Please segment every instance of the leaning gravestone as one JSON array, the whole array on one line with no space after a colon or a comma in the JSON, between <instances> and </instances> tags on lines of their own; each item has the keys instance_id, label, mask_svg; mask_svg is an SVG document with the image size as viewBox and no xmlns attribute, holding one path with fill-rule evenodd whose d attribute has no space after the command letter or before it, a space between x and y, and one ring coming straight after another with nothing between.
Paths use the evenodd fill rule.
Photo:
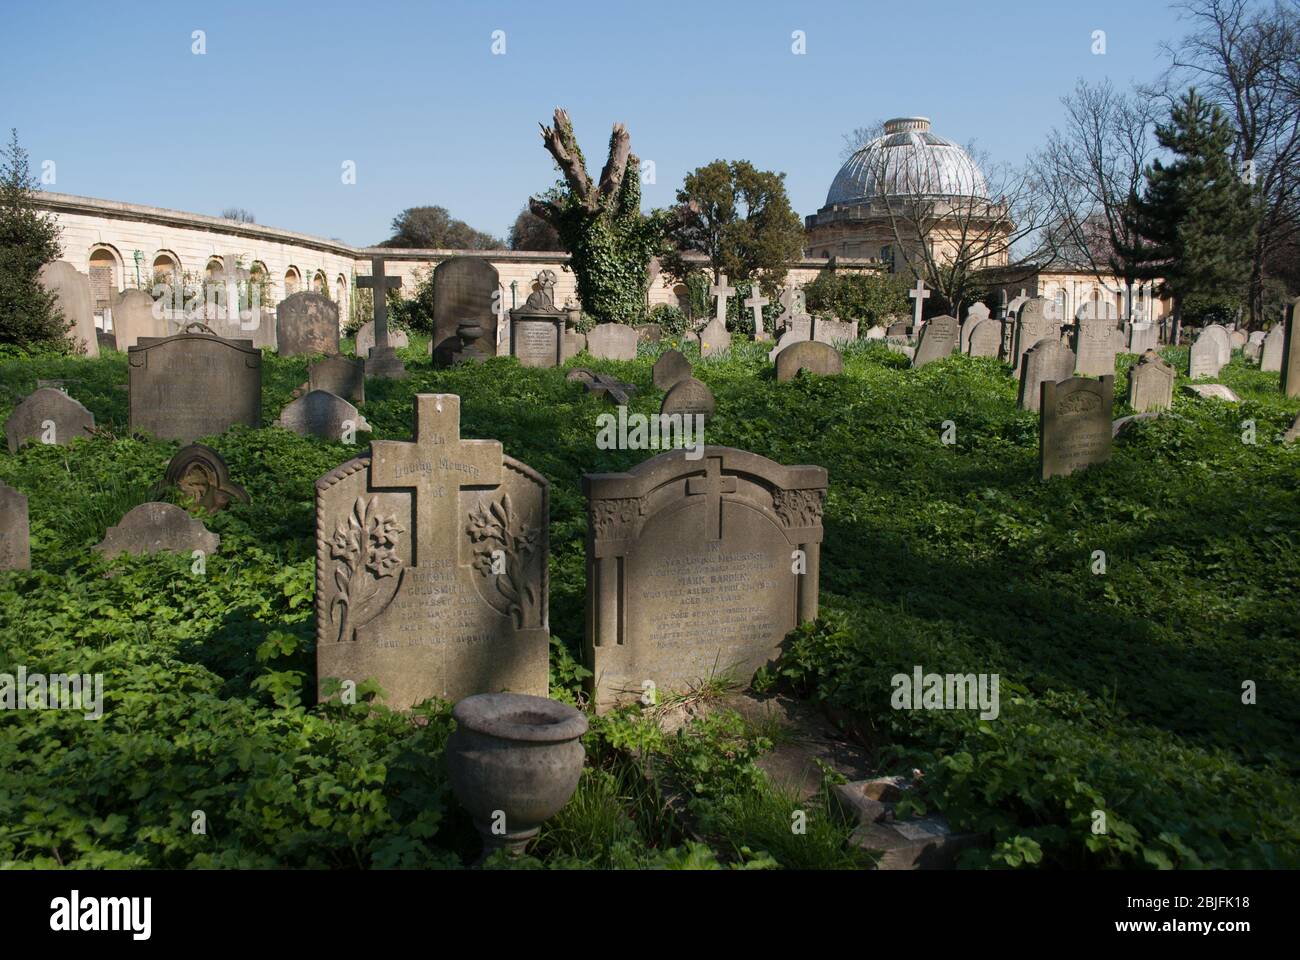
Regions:
<instances>
[{"instance_id":1,"label":"leaning gravestone","mask_svg":"<svg viewBox=\"0 0 1300 960\"><path fill-rule=\"evenodd\" d=\"M1223 363L1222 355L1223 351L1218 332L1221 328L1211 326L1203 329L1190 348L1188 379L1217 376Z\"/></svg>"},{"instance_id":2,"label":"leaning gravestone","mask_svg":"<svg viewBox=\"0 0 1300 960\"><path fill-rule=\"evenodd\" d=\"M1074 347L1077 367L1074 373L1084 376L1098 376L1114 374L1118 332L1113 320L1104 317L1098 318L1084 317L1078 319L1074 336Z\"/></svg>"},{"instance_id":3,"label":"leaning gravestone","mask_svg":"<svg viewBox=\"0 0 1300 960\"><path fill-rule=\"evenodd\" d=\"M355 339L355 353L357 357L364 359L368 357L371 349L375 346L375 322L371 320L362 325L357 331ZM390 323L388 327L388 338L390 347L396 349L409 347L409 338L406 332L394 326Z\"/></svg>"},{"instance_id":4,"label":"leaning gravestone","mask_svg":"<svg viewBox=\"0 0 1300 960\"><path fill-rule=\"evenodd\" d=\"M362 431L369 432L373 429L354 405L342 398L324 390L317 389L293 400L283 408L274 425L302 436L312 436L331 441L355 442L346 438Z\"/></svg>"},{"instance_id":5,"label":"leaning gravestone","mask_svg":"<svg viewBox=\"0 0 1300 960\"><path fill-rule=\"evenodd\" d=\"M1018 378L1022 369L1022 360L1025 353L1042 339L1060 336L1060 324L1048 318L1045 312L1048 301L1043 298L1026 299L1019 306L1014 324L1010 352L1007 358L1011 364L1013 376Z\"/></svg>"},{"instance_id":6,"label":"leaning gravestone","mask_svg":"<svg viewBox=\"0 0 1300 960\"><path fill-rule=\"evenodd\" d=\"M1112 448L1113 375L1098 379L1073 378L1060 382L1044 381L1041 386L1040 413L1040 475L1043 480L1056 476L1063 476L1110 459Z\"/></svg>"},{"instance_id":7,"label":"leaning gravestone","mask_svg":"<svg viewBox=\"0 0 1300 960\"><path fill-rule=\"evenodd\" d=\"M310 365L308 369L308 390L323 390L356 404L365 403L364 382L364 362L340 356L331 356Z\"/></svg>"},{"instance_id":8,"label":"leaning gravestone","mask_svg":"<svg viewBox=\"0 0 1300 960\"><path fill-rule=\"evenodd\" d=\"M611 376L582 368L574 368L567 373L566 381L582 383L590 394L621 406L626 406L635 390L635 386L618 380Z\"/></svg>"},{"instance_id":9,"label":"leaning gravestone","mask_svg":"<svg viewBox=\"0 0 1300 960\"><path fill-rule=\"evenodd\" d=\"M1280 372L1282 367L1282 351L1285 334L1284 324L1279 323L1274 325L1267 333L1262 343L1260 366L1261 372Z\"/></svg>"},{"instance_id":10,"label":"leaning gravestone","mask_svg":"<svg viewBox=\"0 0 1300 960\"><path fill-rule=\"evenodd\" d=\"M202 444L189 444L176 453L169 463L164 476L164 485L176 487L197 504L210 512L222 511L233 499L246 504L251 500L244 488L230 480L228 466L218 452Z\"/></svg>"},{"instance_id":11,"label":"leaning gravestone","mask_svg":"<svg viewBox=\"0 0 1300 960\"><path fill-rule=\"evenodd\" d=\"M26 495L0 481L0 570L30 569L30 551L28 501Z\"/></svg>"},{"instance_id":12,"label":"leaning gravestone","mask_svg":"<svg viewBox=\"0 0 1300 960\"><path fill-rule=\"evenodd\" d=\"M711 419L715 411L715 401L711 391L707 385L692 376L688 376L674 384L667 392L661 403L660 416L687 415L698 415L703 416L705 424Z\"/></svg>"},{"instance_id":13,"label":"leaning gravestone","mask_svg":"<svg viewBox=\"0 0 1300 960\"><path fill-rule=\"evenodd\" d=\"M1211 384L1185 384L1187 391L1201 397L1209 399L1215 399L1230 403L1240 403L1240 397L1228 387L1222 384L1213 383Z\"/></svg>"},{"instance_id":14,"label":"leaning gravestone","mask_svg":"<svg viewBox=\"0 0 1300 960\"><path fill-rule=\"evenodd\" d=\"M593 675L587 682L598 711L651 696L687 691L712 677L731 677L747 683L756 671L779 654L781 641L792 628L817 616L822 512L827 486L826 469L815 466L785 466L744 450L709 446L692 460L689 451L670 451L646 461L626 473L585 475L582 488L588 499L586 654Z\"/></svg>"},{"instance_id":15,"label":"leaning gravestone","mask_svg":"<svg viewBox=\"0 0 1300 960\"><path fill-rule=\"evenodd\" d=\"M166 337L170 332L167 321L162 313L162 305L158 304L157 316L155 313L155 302L152 296L143 290L131 289L118 294L111 304L112 323L116 349L123 352L136 345L141 337Z\"/></svg>"},{"instance_id":16,"label":"leaning gravestone","mask_svg":"<svg viewBox=\"0 0 1300 960\"><path fill-rule=\"evenodd\" d=\"M228 340L215 336L200 324L188 324L184 333L164 338L144 338L128 351L128 386L130 430L147 432L157 438L190 442L200 437L222 433L235 424L261 426L261 354L250 340Z\"/></svg>"},{"instance_id":17,"label":"leaning gravestone","mask_svg":"<svg viewBox=\"0 0 1300 960\"><path fill-rule=\"evenodd\" d=\"M206 529L200 521L192 517L182 508L166 502L147 502L134 508L125 515L117 525L108 529L103 541L93 548L109 559L122 554L147 554L161 552L171 552L189 555L198 550L206 556L218 553L220 537Z\"/></svg>"},{"instance_id":18,"label":"leaning gravestone","mask_svg":"<svg viewBox=\"0 0 1300 960\"><path fill-rule=\"evenodd\" d=\"M1300 298L1288 305L1284 326L1284 333L1280 377L1280 390L1286 396L1300 396L1300 332L1297 328L1297 311L1300 306Z\"/></svg>"},{"instance_id":19,"label":"leaning gravestone","mask_svg":"<svg viewBox=\"0 0 1300 960\"><path fill-rule=\"evenodd\" d=\"M709 357L721 354L730 348L731 342L731 336L726 327L725 320L715 316L699 331L701 357Z\"/></svg>"},{"instance_id":20,"label":"leaning gravestone","mask_svg":"<svg viewBox=\"0 0 1300 960\"><path fill-rule=\"evenodd\" d=\"M498 351L498 329L502 311L499 273L491 262L481 257L457 256L443 261L436 266L433 273L434 295L434 334L429 348L438 366L445 366L459 361L461 352L469 352L478 357L496 356ZM460 328L467 324L478 334L467 343L460 338Z\"/></svg>"},{"instance_id":21,"label":"leaning gravestone","mask_svg":"<svg viewBox=\"0 0 1300 960\"><path fill-rule=\"evenodd\" d=\"M957 347L959 340L959 325L955 317L941 315L929 319L922 330L912 363L912 367L919 368L933 361L943 359L951 355Z\"/></svg>"},{"instance_id":22,"label":"leaning gravestone","mask_svg":"<svg viewBox=\"0 0 1300 960\"><path fill-rule=\"evenodd\" d=\"M613 360L636 360L638 336L636 329L629 325L617 323L603 323L595 326L587 334L587 350L595 358Z\"/></svg>"},{"instance_id":23,"label":"leaning gravestone","mask_svg":"<svg viewBox=\"0 0 1300 960\"><path fill-rule=\"evenodd\" d=\"M1173 387L1176 376L1174 367L1151 349L1142 355L1139 361L1130 368L1128 402L1137 413L1164 410L1171 408Z\"/></svg>"},{"instance_id":24,"label":"leaning gravestone","mask_svg":"<svg viewBox=\"0 0 1300 960\"><path fill-rule=\"evenodd\" d=\"M792 344L778 353L775 363L775 372L778 383L792 380L800 370L817 375L837 375L843 373L843 363L841 355L835 348L817 340L807 340Z\"/></svg>"},{"instance_id":25,"label":"leaning gravestone","mask_svg":"<svg viewBox=\"0 0 1300 960\"><path fill-rule=\"evenodd\" d=\"M68 334L80 347L84 347L87 357L99 357L99 344L94 321L92 296L89 279L71 264L65 261L54 261L41 267L38 274L39 282L43 289L55 295L58 308L62 312L65 323L71 322L72 326Z\"/></svg>"},{"instance_id":26,"label":"leaning gravestone","mask_svg":"<svg viewBox=\"0 0 1300 960\"><path fill-rule=\"evenodd\" d=\"M47 387L35 390L17 405L5 423L5 432L9 450L13 454L25 443L68 445L75 439L88 437L94 425L94 415L83 405L59 389Z\"/></svg>"},{"instance_id":27,"label":"leaning gravestone","mask_svg":"<svg viewBox=\"0 0 1300 960\"><path fill-rule=\"evenodd\" d=\"M345 463L316 481L316 578L317 672L321 700L329 698L327 678L358 683L372 677L386 693L385 704L402 710L434 696L453 702L471 694L507 691L544 696L548 693L548 482L538 472L503 454L499 441L460 439L460 397L447 394L420 394L415 397L415 438L412 442L374 441L366 454Z\"/></svg>"},{"instance_id":28,"label":"leaning gravestone","mask_svg":"<svg viewBox=\"0 0 1300 960\"><path fill-rule=\"evenodd\" d=\"M1049 337L1040 341L1028 350L1022 359L1018 404L1021 410L1037 411L1041 393L1041 384L1045 382L1057 382L1069 379L1073 374L1076 362L1073 352L1057 338Z\"/></svg>"},{"instance_id":29,"label":"leaning gravestone","mask_svg":"<svg viewBox=\"0 0 1300 960\"><path fill-rule=\"evenodd\" d=\"M276 308L276 334L279 353L283 356L292 356L312 354L336 355L339 351L339 307L329 298L316 292L300 291L281 301Z\"/></svg>"},{"instance_id":30,"label":"leaning gravestone","mask_svg":"<svg viewBox=\"0 0 1300 960\"><path fill-rule=\"evenodd\" d=\"M968 345L968 355L976 357L985 357L998 358L1000 350L1002 335L1000 321L993 319L987 319L976 322L970 333Z\"/></svg>"},{"instance_id":31,"label":"leaning gravestone","mask_svg":"<svg viewBox=\"0 0 1300 960\"><path fill-rule=\"evenodd\" d=\"M679 351L670 349L664 352L655 363L652 370L653 381L656 388L662 390L667 390L680 381L692 376L692 366L684 354Z\"/></svg>"}]
</instances>

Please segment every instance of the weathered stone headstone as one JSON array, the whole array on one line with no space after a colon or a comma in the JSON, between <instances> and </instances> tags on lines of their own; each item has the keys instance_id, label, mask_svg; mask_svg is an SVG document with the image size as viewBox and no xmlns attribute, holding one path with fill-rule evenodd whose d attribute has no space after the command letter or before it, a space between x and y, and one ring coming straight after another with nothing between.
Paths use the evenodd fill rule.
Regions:
<instances>
[{"instance_id":1,"label":"weathered stone headstone","mask_svg":"<svg viewBox=\"0 0 1300 960\"><path fill-rule=\"evenodd\" d=\"M234 424L261 426L261 354L249 340L227 340L205 332L201 324L189 324L184 333L164 338L144 338L128 351L128 383L130 430L146 432L157 438L190 442L200 437L222 433Z\"/></svg>"},{"instance_id":2,"label":"weathered stone headstone","mask_svg":"<svg viewBox=\"0 0 1300 960\"><path fill-rule=\"evenodd\" d=\"M1282 367L1283 344L1285 335L1285 325L1279 323L1270 328L1262 342L1260 365L1261 372L1280 372Z\"/></svg>"},{"instance_id":3,"label":"weathered stone headstone","mask_svg":"<svg viewBox=\"0 0 1300 960\"><path fill-rule=\"evenodd\" d=\"M372 677L385 690L387 706L402 710L433 696L452 701L477 693L508 691L545 696L548 691L548 483L538 472L503 454L499 441L460 439L460 397L447 394L420 394L415 397L415 439L411 442L373 441L369 453L346 462L317 481L316 623L318 688L327 700L329 678L357 683Z\"/></svg>"},{"instance_id":4,"label":"weathered stone headstone","mask_svg":"<svg viewBox=\"0 0 1300 960\"><path fill-rule=\"evenodd\" d=\"M1218 375L1223 362L1223 345L1221 341L1221 327L1213 325L1203 329L1191 347L1189 355L1189 379L1196 379L1200 377L1214 377Z\"/></svg>"},{"instance_id":5,"label":"weathered stone headstone","mask_svg":"<svg viewBox=\"0 0 1300 960\"><path fill-rule=\"evenodd\" d=\"M1231 345L1234 350L1243 348L1247 342L1247 334L1240 330L1232 330L1230 334Z\"/></svg>"},{"instance_id":6,"label":"weathered stone headstone","mask_svg":"<svg viewBox=\"0 0 1300 960\"><path fill-rule=\"evenodd\" d=\"M843 361L841 355L834 347L816 340L795 342L778 353L775 362L775 374L778 382L792 380L800 370L816 375L837 375L843 373Z\"/></svg>"},{"instance_id":7,"label":"weathered stone headstone","mask_svg":"<svg viewBox=\"0 0 1300 960\"><path fill-rule=\"evenodd\" d=\"M116 349L123 352L136 345L140 337L163 338L171 333L160 304L155 316L155 301L148 292L136 289L129 289L118 294L111 303L112 326Z\"/></svg>"},{"instance_id":8,"label":"weathered stone headstone","mask_svg":"<svg viewBox=\"0 0 1300 960\"><path fill-rule=\"evenodd\" d=\"M1293 443L1300 439L1300 415L1297 416L1284 434L1283 439L1283 443Z\"/></svg>"},{"instance_id":9,"label":"weathered stone headstone","mask_svg":"<svg viewBox=\"0 0 1300 960\"><path fill-rule=\"evenodd\" d=\"M969 354L969 343L975 327L980 323L990 318L990 309L981 302L977 302L968 308L965 320L961 324L959 350L962 354Z\"/></svg>"},{"instance_id":10,"label":"weathered stone headstone","mask_svg":"<svg viewBox=\"0 0 1300 960\"><path fill-rule=\"evenodd\" d=\"M667 390L680 381L692 376L692 366L684 354L679 351L670 349L664 352L655 363L652 370L653 381L656 388L660 390Z\"/></svg>"},{"instance_id":11,"label":"weathered stone headstone","mask_svg":"<svg viewBox=\"0 0 1300 960\"><path fill-rule=\"evenodd\" d=\"M1285 396L1300 396L1300 331L1297 327L1298 320L1297 313L1300 308L1300 298L1288 305L1284 326L1284 336L1281 363L1280 389Z\"/></svg>"},{"instance_id":12,"label":"weathered stone headstone","mask_svg":"<svg viewBox=\"0 0 1300 960\"><path fill-rule=\"evenodd\" d=\"M1112 449L1113 375L1094 380L1085 378L1072 378L1059 383L1046 380L1041 384L1040 413L1040 475L1043 480L1056 476L1063 476L1110 459Z\"/></svg>"},{"instance_id":13,"label":"weathered stone headstone","mask_svg":"<svg viewBox=\"0 0 1300 960\"><path fill-rule=\"evenodd\" d=\"M556 279L553 271L543 270L538 277L539 289L530 295L523 306L510 311L510 352L525 367L555 367L585 347L585 338L567 331L567 312L555 305L553 293Z\"/></svg>"},{"instance_id":14,"label":"weathered stone headstone","mask_svg":"<svg viewBox=\"0 0 1300 960\"><path fill-rule=\"evenodd\" d=\"M858 321L842 321L835 319L818 317L813 319L810 339L832 346L855 341L858 337Z\"/></svg>"},{"instance_id":15,"label":"weathered stone headstone","mask_svg":"<svg viewBox=\"0 0 1300 960\"><path fill-rule=\"evenodd\" d=\"M931 362L946 358L954 352L959 342L959 325L956 318L946 315L939 315L927 321L921 333L912 363L913 367L920 368Z\"/></svg>"},{"instance_id":16,"label":"weathered stone headstone","mask_svg":"<svg viewBox=\"0 0 1300 960\"><path fill-rule=\"evenodd\" d=\"M373 320L365 323L357 331L355 338L355 352L357 357L364 360L368 357L371 349L376 345L375 330L375 324ZM395 349L403 349L409 347L409 337L403 329L389 325L388 330L389 345Z\"/></svg>"},{"instance_id":17,"label":"weathered stone headstone","mask_svg":"<svg viewBox=\"0 0 1300 960\"><path fill-rule=\"evenodd\" d=\"M665 334L661 325L656 323L646 323L637 325L633 328L637 333L638 343L659 343Z\"/></svg>"},{"instance_id":18,"label":"weathered stone headstone","mask_svg":"<svg viewBox=\"0 0 1300 960\"><path fill-rule=\"evenodd\" d=\"M887 326L886 333L886 337L906 337L909 329L909 323L902 321L897 321Z\"/></svg>"},{"instance_id":19,"label":"weathered stone headstone","mask_svg":"<svg viewBox=\"0 0 1300 960\"><path fill-rule=\"evenodd\" d=\"M1075 358L1070 348L1053 336L1040 341L1028 350L1023 357L1019 388L1018 404L1021 410L1037 411L1041 396L1040 389L1043 382L1057 382L1068 379L1074 374Z\"/></svg>"},{"instance_id":20,"label":"weathered stone headstone","mask_svg":"<svg viewBox=\"0 0 1300 960\"><path fill-rule=\"evenodd\" d=\"M1045 309L1048 302L1045 298L1025 298L1016 310L1010 353L1007 358L1012 364L1013 375L1019 377L1022 367L1022 360L1025 353L1042 339L1060 337L1060 325L1045 315Z\"/></svg>"},{"instance_id":21,"label":"weathered stone headstone","mask_svg":"<svg viewBox=\"0 0 1300 960\"><path fill-rule=\"evenodd\" d=\"M1191 393L1204 398L1221 400L1225 402L1234 403L1240 402L1239 396L1227 386L1221 384L1214 383L1210 384L1188 384L1184 386Z\"/></svg>"},{"instance_id":22,"label":"weathered stone headstone","mask_svg":"<svg viewBox=\"0 0 1300 960\"><path fill-rule=\"evenodd\" d=\"M1000 321L991 318L976 322L970 333L968 345L968 354L972 356L998 358L1000 350L1002 335Z\"/></svg>"},{"instance_id":23,"label":"weathered stone headstone","mask_svg":"<svg viewBox=\"0 0 1300 960\"><path fill-rule=\"evenodd\" d=\"M65 261L55 261L41 267L38 274L39 282L44 289L55 294L58 307L62 312L65 321L73 324L68 334L80 347L84 347L87 357L99 357L99 346L94 319L92 296L89 279L71 264Z\"/></svg>"},{"instance_id":24,"label":"weathered stone headstone","mask_svg":"<svg viewBox=\"0 0 1300 960\"><path fill-rule=\"evenodd\" d=\"M1117 336L1121 336L1112 319L1084 317L1078 320L1073 344L1076 355L1077 368L1074 372L1079 375L1094 376L1114 374Z\"/></svg>"},{"instance_id":25,"label":"weathered stone headstone","mask_svg":"<svg viewBox=\"0 0 1300 960\"><path fill-rule=\"evenodd\" d=\"M1152 322L1134 322L1127 325L1127 352L1140 355L1149 350L1155 350L1158 346L1158 327Z\"/></svg>"},{"instance_id":26,"label":"weathered stone headstone","mask_svg":"<svg viewBox=\"0 0 1300 960\"><path fill-rule=\"evenodd\" d=\"M28 502L26 495L0 481L0 570L30 569L30 544Z\"/></svg>"},{"instance_id":27,"label":"weathered stone headstone","mask_svg":"<svg viewBox=\"0 0 1300 960\"><path fill-rule=\"evenodd\" d=\"M206 529L200 521L192 517L182 508L166 502L147 502L130 510L117 525L108 529L103 541L94 548L109 559L124 553L135 555L168 552L190 555L197 550L208 556L218 553L220 537Z\"/></svg>"},{"instance_id":28,"label":"weathered stone headstone","mask_svg":"<svg viewBox=\"0 0 1300 960\"><path fill-rule=\"evenodd\" d=\"M274 425L302 436L312 436L332 441L355 442L344 439L349 435L354 437L357 432L371 432L371 426L352 403L332 393L317 389L293 400L284 407Z\"/></svg>"},{"instance_id":29,"label":"weathered stone headstone","mask_svg":"<svg viewBox=\"0 0 1300 960\"><path fill-rule=\"evenodd\" d=\"M636 360L638 335L636 329L626 324L614 323L604 323L594 326L587 334L587 350L595 358L613 360Z\"/></svg>"},{"instance_id":30,"label":"weathered stone headstone","mask_svg":"<svg viewBox=\"0 0 1300 960\"><path fill-rule=\"evenodd\" d=\"M1143 354L1139 361L1130 368L1128 403L1138 413L1170 409L1172 401L1172 395L1176 374L1174 367L1152 349Z\"/></svg>"},{"instance_id":31,"label":"weathered stone headstone","mask_svg":"<svg viewBox=\"0 0 1300 960\"><path fill-rule=\"evenodd\" d=\"M332 356L311 364L308 369L308 390L324 390L355 404L365 403L364 384L364 363L341 356Z\"/></svg>"},{"instance_id":32,"label":"weathered stone headstone","mask_svg":"<svg viewBox=\"0 0 1300 960\"><path fill-rule=\"evenodd\" d=\"M665 416L678 415L702 415L706 424L712 417L715 410L715 402L711 390L701 381L691 375L674 384L667 392L661 403L660 413Z\"/></svg>"},{"instance_id":33,"label":"weathered stone headstone","mask_svg":"<svg viewBox=\"0 0 1300 960\"><path fill-rule=\"evenodd\" d=\"M586 475L582 486L589 501L586 650L592 676L588 683L598 710L640 699L648 690L660 695L686 691L713 676L728 676L747 683L757 669L774 658L787 631L817 615L822 513L827 484L826 470L816 466L784 466L744 450L709 446L694 460L687 451L670 451L644 462L626 473Z\"/></svg>"},{"instance_id":34,"label":"weathered stone headstone","mask_svg":"<svg viewBox=\"0 0 1300 960\"><path fill-rule=\"evenodd\" d=\"M457 256L443 261L434 268L434 334L430 346L435 361L440 367L456 362L461 352L467 350L478 356L495 356L497 352L498 326L504 314L500 290L499 273L488 259L471 256ZM458 334L461 324L472 323L480 335L466 344Z\"/></svg>"},{"instance_id":35,"label":"weathered stone headstone","mask_svg":"<svg viewBox=\"0 0 1300 960\"><path fill-rule=\"evenodd\" d=\"M716 356L728 350L731 344L731 334L727 331L724 319L714 317L699 331L701 356L705 357Z\"/></svg>"},{"instance_id":36,"label":"weathered stone headstone","mask_svg":"<svg viewBox=\"0 0 1300 960\"><path fill-rule=\"evenodd\" d=\"M316 292L300 291L281 301L276 308L276 333L279 353L283 356L313 354L336 355L339 350L339 306L328 297Z\"/></svg>"},{"instance_id":37,"label":"weathered stone headstone","mask_svg":"<svg viewBox=\"0 0 1300 960\"><path fill-rule=\"evenodd\" d=\"M5 433L9 451L14 454L25 443L68 445L75 439L88 437L94 425L94 415L83 405L61 390L51 387L43 387L36 390L21 401L6 420Z\"/></svg>"},{"instance_id":38,"label":"weathered stone headstone","mask_svg":"<svg viewBox=\"0 0 1300 960\"><path fill-rule=\"evenodd\" d=\"M190 444L176 453L169 463L164 476L164 485L177 487L188 497L209 512L218 512L234 500L249 504L250 498L244 488L230 480L228 466L218 452L202 444Z\"/></svg>"}]
</instances>

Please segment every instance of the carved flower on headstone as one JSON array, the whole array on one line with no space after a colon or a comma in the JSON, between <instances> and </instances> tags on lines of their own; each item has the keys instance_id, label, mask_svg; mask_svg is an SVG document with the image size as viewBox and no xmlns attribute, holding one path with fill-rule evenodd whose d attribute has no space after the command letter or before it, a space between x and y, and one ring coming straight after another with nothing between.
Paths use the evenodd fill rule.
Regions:
<instances>
[{"instance_id":1,"label":"carved flower on headstone","mask_svg":"<svg viewBox=\"0 0 1300 960\"><path fill-rule=\"evenodd\" d=\"M358 497L347 520L339 522L330 541L331 558L338 562L333 575L338 592L331 606L331 622L339 622L338 641L354 640L358 629L371 621L386 605L386 600L381 601L381 581L396 574L403 564L395 548L404 529L395 516L378 514L378 497Z\"/></svg>"},{"instance_id":2,"label":"carved flower on headstone","mask_svg":"<svg viewBox=\"0 0 1300 960\"><path fill-rule=\"evenodd\" d=\"M513 616L517 628L522 628L526 609L530 610L536 606L536 590L526 580L526 569L539 544L540 532L539 528L526 526L514 511L509 494L505 494L497 501L482 501L469 515L465 533L476 546L472 567L493 585L505 604L505 611ZM498 555L505 563L497 563Z\"/></svg>"}]
</instances>

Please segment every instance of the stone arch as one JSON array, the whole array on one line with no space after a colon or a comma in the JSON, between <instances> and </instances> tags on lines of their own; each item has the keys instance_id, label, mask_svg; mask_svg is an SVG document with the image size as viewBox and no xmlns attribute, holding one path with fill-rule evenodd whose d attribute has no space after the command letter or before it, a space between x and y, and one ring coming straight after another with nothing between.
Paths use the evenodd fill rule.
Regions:
<instances>
[{"instance_id":1,"label":"stone arch","mask_svg":"<svg viewBox=\"0 0 1300 960\"><path fill-rule=\"evenodd\" d=\"M318 270L313 274L312 283L312 291L323 295L328 296L329 292L329 286L327 278L323 270Z\"/></svg>"},{"instance_id":2,"label":"stone arch","mask_svg":"<svg viewBox=\"0 0 1300 960\"><path fill-rule=\"evenodd\" d=\"M689 312L690 306L690 295L688 287L685 284L679 283L673 286L672 291L677 307L684 312Z\"/></svg>"},{"instance_id":3,"label":"stone arch","mask_svg":"<svg viewBox=\"0 0 1300 960\"><path fill-rule=\"evenodd\" d=\"M208 258L204 271L206 281L213 282L224 276L224 264L221 258L215 255L213 255Z\"/></svg>"},{"instance_id":4,"label":"stone arch","mask_svg":"<svg viewBox=\"0 0 1300 960\"><path fill-rule=\"evenodd\" d=\"M336 278L334 287L335 291L335 301L339 307L340 315L343 312L348 284L346 277L340 273Z\"/></svg>"},{"instance_id":5,"label":"stone arch","mask_svg":"<svg viewBox=\"0 0 1300 960\"><path fill-rule=\"evenodd\" d=\"M286 298L299 291L301 287L301 275L297 267L291 264L286 270L283 281L284 285L284 295Z\"/></svg>"},{"instance_id":6,"label":"stone arch","mask_svg":"<svg viewBox=\"0 0 1300 960\"><path fill-rule=\"evenodd\" d=\"M123 289L122 276L122 258L117 249L109 244L99 243L92 246L88 255L88 271L90 282L93 313L101 317L119 290Z\"/></svg>"},{"instance_id":7,"label":"stone arch","mask_svg":"<svg viewBox=\"0 0 1300 960\"><path fill-rule=\"evenodd\" d=\"M183 272L181 260L172 250L164 249L158 249L152 258L150 275L153 285L164 284L174 288L182 282Z\"/></svg>"}]
</instances>

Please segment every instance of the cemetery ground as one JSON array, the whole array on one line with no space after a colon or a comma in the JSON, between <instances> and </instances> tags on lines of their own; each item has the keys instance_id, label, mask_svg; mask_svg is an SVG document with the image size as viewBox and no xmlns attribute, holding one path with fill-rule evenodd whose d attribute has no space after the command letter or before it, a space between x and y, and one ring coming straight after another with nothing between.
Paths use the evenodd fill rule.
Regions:
<instances>
[{"instance_id":1,"label":"cemetery ground","mask_svg":"<svg viewBox=\"0 0 1300 960\"><path fill-rule=\"evenodd\" d=\"M1243 399L1237 406L1175 390L1173 410L1124 431L1109 462L1047 483L1038 480L1037 415L1016 409L1016 384L996 360L955 356L914 370L879 343L846 348L844 375L776 382L762 345L737 342L728 356L695 363L718 402L706 441L829 470L819 619L788 636L781 659L757 677L749 696L794 701L827 717L876 774L916 780L896 815L935 814L987 840L963 853L962 866L1120 868L1300 866L1300 632L1300 447L1280 442L1300 405L1237 354L1219 377ZM181 555L103 558L90 548L155 486L179 444L132 437L127 430L126 355L110 351L98 357L0 360L0 418L41 379L57 379L96 416L91 439L0 453L0 479L30 497L32 570L0 573L0 667L104 674L102 719L62 710L0 714L0 865L10 867L459 867L473 862L480 840L451 793L441 756L451 725L449 704L430 702L405 715L366 703L314 705L314 481L359 450L265 426L208 438L252 498L203 520L223 541L200 576ZM704 677L686 700L590 715L586 768L576 794L521 860L491 859L491 867L862 867L872 863L834 812L827 789L805 798L763 772L762 758L801 732L733 710L727 677ZM457 393L462 399L462 437L492 437L551 481L551 697L583 704L585 473L627 470L656 452L596 448L596 416L615 409L564 377L577 364L635 383L632 412L658 412L650 365L663 345L643 345L635 362L573 360L558 369L523 369L510 357L434 371L422 337L402 354L411 378L368 381L364 411L377 439L409 439L415 392ZM925 672L999 674L1002 704L994 720L967 710L893 710L891 676ZM306 381L308 358L265 353L263 423ZM1114 416L1125 416L1128 365L1120 357ZM1185 371L1186 347L1161 351ZM806 814L806 831L791 830L795 811Z\"/></svg>"}]
</instances>

